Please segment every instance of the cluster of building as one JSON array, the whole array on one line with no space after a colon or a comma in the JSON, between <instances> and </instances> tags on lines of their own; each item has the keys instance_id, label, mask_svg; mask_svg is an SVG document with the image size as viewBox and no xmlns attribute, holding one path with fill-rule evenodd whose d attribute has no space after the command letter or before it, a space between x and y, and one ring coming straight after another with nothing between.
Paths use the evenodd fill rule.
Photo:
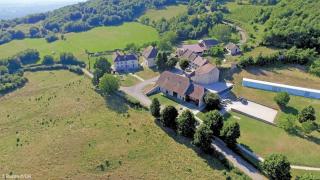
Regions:
<instances>
[{"instance_id":1,"label":"cluster of building","mask_svg":"<svg viewBox=\"0 0 320 180\"><path fill-rule=\"evenodd\" d=\"M182 74L178 74L167 71L163 72L156 83L156 85L150 93L161 92L165 94L176 98L186 102L191 102L200 107L204 106L204 97L208 90L204 86L219 82L219 69L202 56L207 53L212 47L218 45L218 41L211 39L197 41L197 44L184 45L176 50L176 58L189 60L189 65ZM116 72L127 71L133 71L139 69L139 59L137 55L133 54L123 54L119 52L115 52L113 55L114 66L113 67ZM158 52L157 48L149 45L143 52L141 57L143 61L143 65L150 68L154 67L156 64L156 59ZM229 43L225 48L228 53L234 56L242 52L236 44Z\"/></svg>"}]
</instances>

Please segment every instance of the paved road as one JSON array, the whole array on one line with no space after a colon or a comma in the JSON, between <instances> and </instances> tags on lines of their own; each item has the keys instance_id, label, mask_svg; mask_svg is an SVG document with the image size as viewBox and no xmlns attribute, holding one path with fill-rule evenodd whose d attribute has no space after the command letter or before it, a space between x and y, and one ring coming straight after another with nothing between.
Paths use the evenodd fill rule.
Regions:
<instances>
[{"instance_id":1,"label":"paved road","mask_svg":"<svg viewBox=\"0 0 320 180\"><path fill-rule=\"evenodd\" d=\"M120 90L126 93L140 101L142 104L148 107L150 106L151 102L151 100L144 94L143 89L145 87L150 84L153 84L158 80L159 76L158 76L151 79L146 80L134 86L128 87L120 87Z\"/></svg>"},{"instance_id":2,"label":"paved road","mask_svg":"<svg viewBox=\"0 0 320 180\"><path fill-rule=\"evenodd\" d=\"M246 161L240 156L227 147L223 141L217 138L216 138L212 141L212 145L216 150L217 151L223 154L226 158L230 162L236 167L246 174L247 175L254 180L261 180L268 179L260 173L254 166L250 164Z\"/></svg>"},{"instance_id":3,"label":"paved road","mask_svg":"<svg viewBox=\"0 0 320 180\"><path fill-rule=\"evenodd\" d=\"M236 28L236 29L240 34L240 44L243 44L247 42L248 36L245 30L238 26L229 22L223 21L222 22L222 23Z\"/></svg>"}]
</instances>

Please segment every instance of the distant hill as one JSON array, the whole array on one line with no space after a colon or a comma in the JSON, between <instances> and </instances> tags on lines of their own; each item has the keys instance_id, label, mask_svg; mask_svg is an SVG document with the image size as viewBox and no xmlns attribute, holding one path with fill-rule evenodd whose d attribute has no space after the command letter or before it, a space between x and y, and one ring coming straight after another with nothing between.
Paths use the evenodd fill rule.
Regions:
<instances>
[{"instance_id":1,"label":"distant hill","mask_svg":"<svg viewBox=\"0 0 320 180\"><path fill-rule=\"evenodd\" d=\"M78 2L84 0L65 0L67 1L52 2L48 2L44 1L40 3L15 3L7 2L9 3L0 2L0 19L6 19L20 18L27 15L31 14L40 13L45 13L45 12L60 8L64 6L74 4Z\"/></svg>"},{"instance_id":2,"label":"distant hill","mask_svg":"<svg viewBox=\"0 0 320 180\"><path fill-rule=\"evenodd\" d=\"M90 0L85 2L60 8L51 12L28 15L24 17L11 20L4 20L0 21L0 43L1 45L14 39L22 39L26 37L35 38L44 37L49 34L59 32L63 33L74 32L79 32L88 30L94 27L106 25L108 26L115 25L134 20L149 8L159 8L171 4L175 4L177 0ZM17 26L22 24L37 24L30 28L30 33L26 34L14 28Z\"/></svg>"}]
</instances>

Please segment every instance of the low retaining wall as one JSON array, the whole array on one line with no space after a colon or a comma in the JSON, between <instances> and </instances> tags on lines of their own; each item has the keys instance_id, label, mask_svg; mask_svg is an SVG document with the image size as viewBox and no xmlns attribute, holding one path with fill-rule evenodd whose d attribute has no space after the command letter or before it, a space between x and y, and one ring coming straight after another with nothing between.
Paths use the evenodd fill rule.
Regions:
<instances>
[{"instance_id":1,"label":"low retaining wall","mask_svg":"<svg viewBox=\"0 0 320 180\"><path fill-rule=\"evenodd\" d=\"M245 87L259 89L276 92L286 92L292 95L300 96L309 98L320 99L320 90L304 88L302 87L292 86L281 84L274 83L263 81L256 80L244 78L242 84Z\"/></svg>"}]
</instances>

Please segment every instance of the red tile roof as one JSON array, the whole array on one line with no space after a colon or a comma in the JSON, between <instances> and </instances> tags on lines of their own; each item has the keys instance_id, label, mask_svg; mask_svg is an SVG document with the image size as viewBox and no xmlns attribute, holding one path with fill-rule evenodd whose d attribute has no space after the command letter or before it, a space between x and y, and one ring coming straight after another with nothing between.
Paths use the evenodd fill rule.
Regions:
<instances>
[{"instance_id":1,"label":"red tile roof","mask_svg":"<svg viewBox=\"0 0 320 180\"><path fill-rule=\"evenodd\" d=\"M160 87L177 93L182 96L185 95L186 92L191 84L189 79L185 77L172 73L168 71L164 71L160 76L156 84Z\"/></svg>"},{"instance_id":2,"label":"red tile roof","mask_svg":"<svg viewBox=\"0 0 320 180\"><path fill-rule=\"evenodd\" d=\"M217 67L209 63L205 65L198 68L195 72L196 75L201 75L206 74L215 69Z\"/></svg>"}]
</instances>

